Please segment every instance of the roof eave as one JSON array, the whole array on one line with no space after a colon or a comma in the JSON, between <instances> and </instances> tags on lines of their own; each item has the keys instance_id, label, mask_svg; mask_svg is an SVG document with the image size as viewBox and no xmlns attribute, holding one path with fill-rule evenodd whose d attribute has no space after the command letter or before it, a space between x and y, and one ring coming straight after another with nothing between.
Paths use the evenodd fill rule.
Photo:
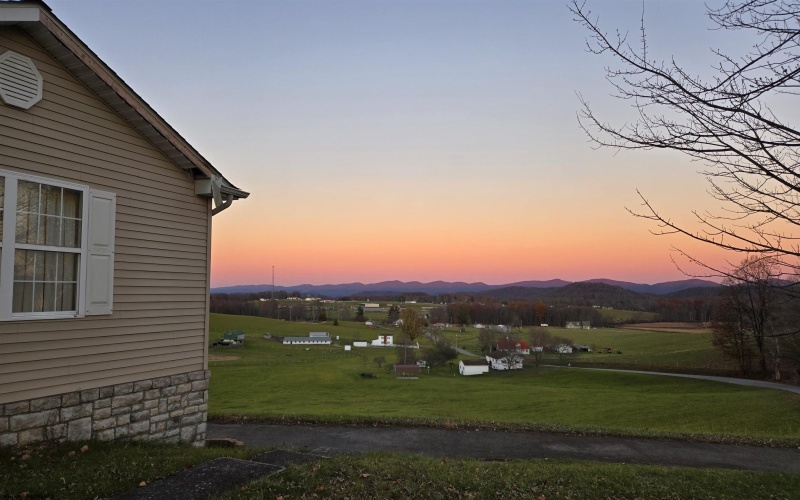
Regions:
<instances>
[{"instance_id":1,"label":"roof eave","mask_svg":"<svg viewBox=\"0 0 800 500\"><path fill-rule=\"evenodd\" d=\"M169 159L194 177L198 171L202 177L222 179L221 191L235 199L247 198L249 194L233 185L198 152L109 67L41 2L28 2L10 3L2 2L0 6L0 26L14 26L23 30L52 56L66 67L69 72L84 84Z\"/></svg>"}]
</instances>

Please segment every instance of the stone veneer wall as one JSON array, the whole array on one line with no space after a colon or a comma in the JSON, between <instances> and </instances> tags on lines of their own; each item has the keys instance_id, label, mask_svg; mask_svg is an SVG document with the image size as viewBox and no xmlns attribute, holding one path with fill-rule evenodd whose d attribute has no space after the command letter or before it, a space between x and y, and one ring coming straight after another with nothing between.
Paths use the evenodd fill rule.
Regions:
<instances>
[{"instance_id":1,"label":"stone veneer wall","mask_svg":"<svg viewBox=\"0 0 800 500\"><path fill-rule=\"evenodd\" d=\"M190 443L203 446L205 440L208 403L208 370L188 373L78 391L52 396L0 404L0 446L19 445L48 440L66 441L101 440L145 440Z\"/></svg>"}]
</instances>

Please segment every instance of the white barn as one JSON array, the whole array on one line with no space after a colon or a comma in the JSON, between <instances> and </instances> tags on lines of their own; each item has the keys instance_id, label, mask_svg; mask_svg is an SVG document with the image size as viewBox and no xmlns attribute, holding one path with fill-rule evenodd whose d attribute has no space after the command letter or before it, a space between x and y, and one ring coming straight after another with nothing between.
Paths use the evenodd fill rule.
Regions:
<instances>
[{"instance_id":1,"label":"white barn","mask_svg":"<svg viewBox=\"0 0 800 500\"><path fill-rule=\"evenodd\" d=\"M327 336L323 337L314 337L311 336L307 337L284 337L283 344L296 345L331 345L331 338Z\"/></svg>"}]
</instances>

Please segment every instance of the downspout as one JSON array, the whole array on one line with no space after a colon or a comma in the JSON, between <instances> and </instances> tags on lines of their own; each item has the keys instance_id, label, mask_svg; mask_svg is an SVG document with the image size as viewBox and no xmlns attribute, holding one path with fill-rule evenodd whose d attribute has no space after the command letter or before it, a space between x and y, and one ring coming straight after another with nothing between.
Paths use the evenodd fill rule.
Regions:
<instances>
[{"instance_id":1,"label":"downspout","mask_svg":"<svg viewBox=\"0 0 800 500\"><path fill-rule=\"evenodd\" d=\"M228 194L223 202L221 190L222 178L215 175L211 177L211 188L215 207L212 211L212 216L216 215L231 206L234 198L232 194Z\"/></svg>"}]
</instances>

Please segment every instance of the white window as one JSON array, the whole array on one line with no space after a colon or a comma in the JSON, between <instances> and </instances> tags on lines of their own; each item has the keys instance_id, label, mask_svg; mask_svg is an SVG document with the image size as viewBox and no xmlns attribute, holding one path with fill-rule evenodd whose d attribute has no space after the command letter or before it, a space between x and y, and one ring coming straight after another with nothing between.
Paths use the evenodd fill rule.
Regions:
<instances>
[{"instance_id":1,"label":"white window","mask_svg":"<svg viewBox=\"0 0 800 500\"><path fill-rule=\"evenodd\" d=\"M0 170L0 321L17 320L21 319L79 317L89 314L110 314L113 301L113 251L115 194L90 189L84 186Z\"/></svg>"}]
</instances>

